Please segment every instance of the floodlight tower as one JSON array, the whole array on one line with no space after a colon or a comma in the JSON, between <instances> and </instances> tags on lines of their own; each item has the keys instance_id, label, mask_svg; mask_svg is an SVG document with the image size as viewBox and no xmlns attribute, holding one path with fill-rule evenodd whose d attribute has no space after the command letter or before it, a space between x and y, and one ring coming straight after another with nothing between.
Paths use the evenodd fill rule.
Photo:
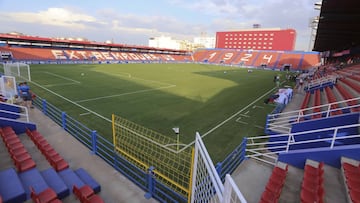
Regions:
<instances>
[{"instance_id":1,"label":"floodlight tower","mask_svg":"<svg viewBox=\"0 0 360 203\"><path fill-rule=\"evenodd\" d=\"M309 22L309 26L311 30L309 42L309 45L308 50L310 51L312 48L315 41L316 34L319 22L320 17L318 16L314 16L316 17L311 18ZM321 10L322 2L323 1L319 1L314 4L314 9L319 11Z\"/></svg>"}]
</instances>

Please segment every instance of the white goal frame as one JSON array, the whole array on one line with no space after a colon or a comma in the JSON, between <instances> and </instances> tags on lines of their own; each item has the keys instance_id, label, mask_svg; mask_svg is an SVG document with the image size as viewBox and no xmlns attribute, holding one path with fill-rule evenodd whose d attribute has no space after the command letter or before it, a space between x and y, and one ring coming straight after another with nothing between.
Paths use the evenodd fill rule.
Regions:
<instances>
[{"instance_id":1,"label":"white goal frame","mask_svg":"<svg viewBox=\"0 0 360 203\"><path fill-rule=\"evenodd\" d=\"M16 77L17 81L31 81L31 77L30 68L29 64L16 62L17 63L3 63L4 73L7 76L11 76Z\"/></svg>"}]
</instances>

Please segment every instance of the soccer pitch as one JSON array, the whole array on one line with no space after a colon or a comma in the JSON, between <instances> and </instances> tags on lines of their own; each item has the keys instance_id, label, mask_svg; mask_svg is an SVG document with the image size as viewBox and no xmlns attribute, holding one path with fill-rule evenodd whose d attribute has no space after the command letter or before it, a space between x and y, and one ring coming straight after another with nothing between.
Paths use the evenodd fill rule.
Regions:
<instances>
[{"instance_id":1,"label":"soccer pitch","mask_svg":"<svg viewBox=\"0 0 360 203\"><path fill-rule=\"evenodd\" d=\"M267 114L273 110L275 106L263 104L264 99L276 91L273 79L274 75L284 73L255 69L251 74L244 68L227 67L201 64L167 64L107 64L31 65L31 89L38 95L65 112L72 117L82 122L86 125L111 141L112 140L111 115L115 114L168 136L176 137L172 127L180 127L180 142L188 144L194 141L196 131L201 134L211 156L215 162L222 161L228 153L241 143L244 136L255 136L263 134Z\"/></svg>"}]
</instances>

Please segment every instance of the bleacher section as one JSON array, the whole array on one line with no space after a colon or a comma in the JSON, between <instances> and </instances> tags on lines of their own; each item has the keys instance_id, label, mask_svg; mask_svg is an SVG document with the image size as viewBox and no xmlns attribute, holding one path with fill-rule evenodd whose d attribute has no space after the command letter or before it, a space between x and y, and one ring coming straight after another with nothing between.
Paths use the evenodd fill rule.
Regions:
<instances>
[{"instance_id":1,"label":"bleacher section","mask_svg":"<svg viewBox=\"0 0 360 203\"><path fill-rule=\"evenodd\" d=\"M44 170L40 170L36 168L36 164L31 155L21 141L19 137L10 126L0 126L0 134L7 148L17 170L17 173L10 165L10 168L0 171L0 196L4 203L16 203L25 201L31 199L35 202L48 203L57 203L71 194L73 190L73 186L82 187L86 186L91 188L93 195L86 198L82 198L80 202L103 202L102 198L95 194L101 192L101 186L85 169L81 168L74 170L70 169L68 163L60 156L37 130L32 130L27 129L26 132L37 147L49 162L52 167Z\"/></svg>"},{"instance_id":2,"label":"bleacher section","mask_svg":"<svg viewBox=\"0 0 360 203\"><path fill-rule=\"evenodd\" d=\"M35 48L13 47L0 47L0 51L7 51L12 52L13 56L13 60L26 61L65 61L124 61L154 61L158 62L175 61L190 61L192 56L183 55L167 54L145 53L122 52L108 51L84 50L77 49L75 50L67 49L69 50L50 48Z\"/></svg>"},{"instance_id":3,"label":"bleacher section","mask_svg":"<svg viewBox=\"0 0 360 203\"><path fill-rule=\"evenodd\" d=\"M0 51L11 52L15 61L84 61L94 61L111 62L115 61L130 62L167 62L171 61L188 62L202 62L216 64L221 64L241 66L264 67L272 69L283 69L285 65L294 70L298 70L307 69L318 65L319 61L319 56L317 52L293 52L275 51L237 50L215 49L204 49L196 51L193 55L160 54L156 53L121 52L111 51L86 50L76 49L37 48L13 47L0 47Z\"/></svg>"},{"instance_id":4,"label":"bleacher section","mask_svg":"<svg viewBox=\"0 0 360 203\"><path fill-rule=\"evenodd\" d=\"M347 197L348 202L354 202L352 203L360 202L360 168L359 161L357 160L352 159L344 157L342 157L341 160L341 169L343 177L344 183L346 189Z\"/></svg>"},{"instance_id":5,"label":"bleacher section","mask_svg":"<svg viewBox=\"0 0 360 203\"><path fill-rule=\"evenodd\" d=\"M197 62L201 62L218 64L235 65L245 66L260 67L264 67L272 69L282 69L286 66L293 70L301 70L316 66L319 64L319 55L315 52L295 52L273 51L242 50L237 51L233 50L211 49L205 50L200 50L194 53L194 60Z\"/></svg>"}]
</instances>

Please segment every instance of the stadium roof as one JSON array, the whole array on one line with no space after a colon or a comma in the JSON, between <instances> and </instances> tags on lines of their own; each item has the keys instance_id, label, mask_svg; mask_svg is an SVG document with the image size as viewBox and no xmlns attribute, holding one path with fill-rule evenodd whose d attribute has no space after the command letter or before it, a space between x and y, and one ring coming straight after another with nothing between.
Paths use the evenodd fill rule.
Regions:
<instances>
[{"instance_id":1,"label":"stadium roof","mask_svg":"<svg viewBox=\"0 0 360 203\"><path fill-rule=\"evenodd\" d=\"M347 49L351 47L358 46L360 45L360 0L323 0L322 2L321 9L317 31L313 51L327 51L332 50L339 51Z\"/></svg>"}]
</instances>

